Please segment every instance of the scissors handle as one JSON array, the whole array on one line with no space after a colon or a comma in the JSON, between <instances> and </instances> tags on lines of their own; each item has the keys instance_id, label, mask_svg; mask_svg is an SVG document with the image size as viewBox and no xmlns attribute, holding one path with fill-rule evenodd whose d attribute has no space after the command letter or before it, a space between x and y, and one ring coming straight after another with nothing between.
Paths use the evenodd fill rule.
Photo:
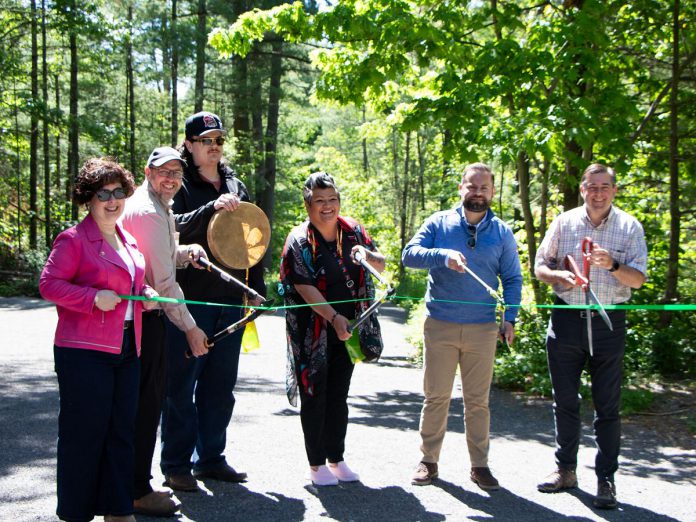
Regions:
<instances>
[{"instance_id":1,"label":"scissors handle","mask_svg":"<svg viewBox=\"0 0 696 522\"><path fill-rule=\"evenodd\" d=\"M581 248L583 260L583 274L585 278L589 281L590 265L590 259L592 254L592 250L594 245L592 238L586 237L582 240Z\"/></svg>"},{"instance_id":2,"label":"scissors handle","mask_svg":"<svg viewBox=\"0 0 696 522\"><path fill-rule=\"evenodd\" d=\"M570 254L565 257L565 267L568 271L572 272L575 276L575 284L585 290L589 287L589 279L582 274L575 260Z\"/></svg>"}]
</instances>

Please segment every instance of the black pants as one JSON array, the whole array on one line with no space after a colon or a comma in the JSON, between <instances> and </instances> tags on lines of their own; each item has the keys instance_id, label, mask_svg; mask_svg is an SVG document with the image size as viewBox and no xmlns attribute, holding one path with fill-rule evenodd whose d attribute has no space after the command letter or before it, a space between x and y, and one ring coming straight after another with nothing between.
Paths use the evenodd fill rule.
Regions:
<instances>
[{"instance_id":1,"label":"black pants","mask_svg":"<svg viewBox=\"0 0 696 522\"><path fill-rule=\"evenodd\" d=\"M60 399L59 428L57 455L57 514L61 520L75 522L92 520L95 515L129 515L133 513L133 491L131 479L133 475L133 443L140 365L136 352L133 326L124 332L122 353L114 354L87 349L54 347L55 367L58 379Z\"/></svg>"},{"instance_id":2,"label":"black pants","mask_svg":"<svg viewBox=\"0 0 696 522\"><path fill-rule=\"evenodd\" d=\"M334 463L342 461L343 457L348 420L347 398L354 366L350 360L343 342L329 340L327 348L327 367L316 377L313 396L306 395L300 386L301 409L300 413L306 450L310 466L324 465L328 461Z\"/></svg>"},{"instance_id":3,"label":"black pants","mask_svg":"<svg viewBox=\"0 0 696 522\"><path fill-rule=\"evenodd\" d=\"M140 364L141 362L140 386L135 436L134 498L138 499L153 491L150 485L152 460L157 437L157 430L160 420L166 384L166 366L165 347L166 331L163 314L160 310L152 312L145 312L141 315L143 320Z\"/></svg>"},{"instance_id":4,"label":"black pants","mask_svg":"<svg viewBox=\"0 0 696 522\"><path fill-rule=\"evenodd\" d=\"M581 429L580 407L581 399L579 393L581 373L587 362L591 381L591 390L595 413L593 427L598 450L595 461L595 472L599 480L613 480L613 476L618 467L621 428L620 423L620 398L625 340L625 311L614 311L609 313L614 331L609 330L599 315L592 318L593 356L589 355L586 319L580 316L580 310L553 309L547 339L547 356L553 391L556 434L556 463L561 469L576 469Z\"/></svg>"}]
</instances>

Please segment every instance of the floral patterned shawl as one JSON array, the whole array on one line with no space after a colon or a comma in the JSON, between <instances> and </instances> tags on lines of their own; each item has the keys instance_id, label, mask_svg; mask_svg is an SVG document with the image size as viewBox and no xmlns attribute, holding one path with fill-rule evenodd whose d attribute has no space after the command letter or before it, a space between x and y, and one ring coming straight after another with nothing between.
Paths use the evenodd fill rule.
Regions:
<instances>
[{"instance_id":1,"label":"floral patterned shawl","mask_svg":"<svg viewBox=\"0 0 696 522\"><path fill-rule=\"evenodd\" d=\"M310 307L286 308L287 357L286 390L291 405L297 406L298 384L309 396L314 394L313 382L316 375L327 366L327 321ZM324 271L315 269L315 262L312 245L314 234L318 233L307 219L291 231L286 240L281 259L278 293L283 297L287 306L300 305L305 303L294 287L292 279L295 274L312 281L322 295L326 298L326 279ZM366 360L377 360L383 348L380 329L376 316L372 314L358 329L361 350L366 356ZM355 220L339 216L338 223L343 232L344 241L349 241L351 245L362 245L371 251L376 248L364 227ZM361 299L374 299L374 286L362 267L357 287L356 317L370 306L370 301ZM308 317L307 328L301 330L299 319ZM323 262L336 262L333 258Z\"/></svg>"}]
</instances>

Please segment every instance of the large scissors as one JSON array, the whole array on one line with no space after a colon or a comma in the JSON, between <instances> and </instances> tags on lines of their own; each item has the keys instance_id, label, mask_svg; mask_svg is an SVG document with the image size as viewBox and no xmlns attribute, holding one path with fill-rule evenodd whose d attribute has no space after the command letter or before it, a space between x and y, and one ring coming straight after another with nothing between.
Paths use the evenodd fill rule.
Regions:
<instances>
[{"instance_id":1,"label":"large scissors","mask_svg":"<svg viewBox=\"0 0 696 522\"><path fill-rule=\"evenodd\" d=\"M585 293L585 303L588 307L586 311L586 319L589 351L591 356L593 355L592 330L592 305L596 305L599 314L609 329L613 332L613 325L604 307L590 286L590 259L592 254L593 244L593 240L589 237L585 237L582 242L581 246L581 250L583 262L583 269L581 273L579 268L573 257L568 254L565 258L566 269L572 272L575 277L575 285L579 286Z\"/></svg>"}]
</instances>

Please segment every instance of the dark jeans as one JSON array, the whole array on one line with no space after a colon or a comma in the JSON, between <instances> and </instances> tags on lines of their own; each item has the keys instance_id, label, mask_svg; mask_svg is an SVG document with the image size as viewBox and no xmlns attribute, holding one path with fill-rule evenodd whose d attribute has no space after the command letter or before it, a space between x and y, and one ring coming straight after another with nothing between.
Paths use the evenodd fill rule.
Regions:
<instances>
[{"instance_id":1,"label":"dark jeans","mask_svg":"<svg viewBox=\"0 0 696 522\"><path fill-rule=\"evenodd\" d=\"M579 392L581 373L587 361L591 382L591 389L595 413L593 427L598 450L595 461L595 472L599 480L613 480L613 476L618 467L618 458L620 447L620 397L625 339L625 311L608 312L615 331L611 332L599 316L592 317L593 356L589 355L586 321L580 314L580 310L553 309L547 339L547 356L553 390L557 448L555 454L557 466L570 470L576 468L581 429L580 409L581 399Z\"/></svg>"},{"instance_id":2,"label":"dark jeans","mask_svg":"<svg viewBox=\"0 0 696 522\"><path fill-rule=\"evenodd\" d=\"M62 520L77 521L89 521L96 515L129 515L133 513L133 487L134 429L137 403L140 365L136 353L133 328L125 332L121 355L85 349L54 347L55 369L58 379L60 399L59 430L57 453L57 514Z\"/></svg>"},{"instance_id":3,"label":"dark jeans","mask_svg":"<svg viewBox=\"0 0 696 522\"><path fill-rule=\"evenodd\" d=\"M164 313L160 310L149 312L143 312L142 318L143 323L142 327L140 388L135 431L135 461L134 484L134 498L138 499L153 491L150 485L152 460L157 437L157 429L160 421L166 382L165 332Z\"/></svg>"},{"instance_id":4,"label":"dark jeans","mask_svg":"<svg viewBox=\"0 0 696 522\"><path fill-rule=\"evenodd\" d=\"M347 398L354 366L350 360L343 342L329 340L327 348L327 367L315 378L314 396L307 395L300 386L301 409L300 413L307 455L310 466L317 466L325 464L327 460L333 463L342 461L345 448L345 438L347 430L348 418Z\"/></svg>"},{"instance_id":5,"label":"dark jeans","mask_svg":"<svg viewBox=\"0 0 696 522\"><path fill-rule=\"evenodd\" d=\"M162 419L162 444L161 467L163 473L170 475L188 473L192 468L192 460L194 448L198 457L194 466L196 471L209 471L225 464L226 431L231 418L235 402L233 391L236 384L243 328L216 343L209 353L201 357L187 359L185 355L188 345L185 335L167 319L167 352L168 375ZM244 309L237 307L214 307L192 304L189 309L199 327L210 337L241 318ZM231 304L242 304L236 301Z\"/></svg>"}]
</instances>

